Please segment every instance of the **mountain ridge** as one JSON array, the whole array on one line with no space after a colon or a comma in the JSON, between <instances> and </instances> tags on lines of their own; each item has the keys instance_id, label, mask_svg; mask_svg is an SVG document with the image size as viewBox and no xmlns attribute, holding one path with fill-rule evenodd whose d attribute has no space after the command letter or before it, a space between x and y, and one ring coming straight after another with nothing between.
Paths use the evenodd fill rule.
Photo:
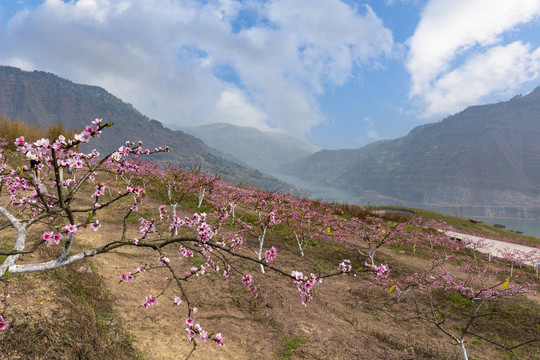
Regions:
<instances>
[{"instance_id":1,"label":"mountain ridge","mask_svg":"<svg viewBox=\"0 0 540 360\"><path fill-rule=\"evenodd\" d=\"M271 173L277 170L280 170L282 166L295 160L313 153L321 149L320 148L308 142L282 133L266 131L262 131L252 127L240 126L224 123L214 123L202 125L195 127L180 127L181 130L202 139L205 143L212 144L213 147L220 151L228 153L236 158L240 159L248 165L261 171Z\"/></svg>"},{"instance_id":2,"label":"mountain ridge","mask_svg":"<svg viewBox=\"0 0 540 360\"><path fill-rule=\"evenodd\" d=\"M35 123L41 126L61 122L69 128L83 128L96 118L101 118L106 122L113 122L115 125L92 142L91 146L97 148L99 152L108 153L116 149L127 141L142 141L144 146L150 148L170 146L171 152L154 157L161 160L179 162L188 167L196 167L200 165L202 170L220 174L226 182L252 184L263 189L271 190L280 188L286 191L295 189L289 185L255 170L234 162L232 157L211 148L201 140L191 135L178 130L173 131L163 126L161 122L147 117L133 107L100 87L91 85L77 84L54 74L36 70L31 72L8 66L0 66L0 113L11 119L16 119L28 123ZM85 151L92 150L86 146Z\"/></svg>"},{"instance_id":3,"label":"mountain ridge","mask_svg":"<svg viewBox=\"0 0 540 360\"><path fill-rule=\"evenodd\" d=\"M493 104L472 106L439 122L418 126L401 138L373 143L359 149L343 150L325 150L295 162L288 171L298 177L317 181L328 185L350 189L358 194L370 190L395 199L397 203L418 204L431 204L435 206L453 208L453 214L458 207L483 208L488 210L475 216L493 215L490 208L516 208L515 212L521 212L517 208L531 207L536 217L540 212L540 184L536 181L540 176L540 118L540 87L525 96L517 96L510 100ZM515 211L501 210L496 215L510 214Z\"/></svg>"}]
</instances>

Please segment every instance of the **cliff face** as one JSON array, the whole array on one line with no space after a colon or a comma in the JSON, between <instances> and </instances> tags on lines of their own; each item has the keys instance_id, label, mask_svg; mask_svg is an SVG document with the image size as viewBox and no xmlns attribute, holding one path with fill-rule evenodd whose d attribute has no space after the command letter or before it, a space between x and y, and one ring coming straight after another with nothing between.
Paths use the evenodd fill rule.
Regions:
<instances>
[{"instance_id":1,"label":"cliff face","mask_svg":"<svg viewBox=\"0 0 540 360\"><path fill-rule=\"evenodd\" d=\"M478 208L540 208L540 117L540 87L526 96L519 96L509 101L487 105L471 107L438 123L425 125L413 129L407 136L394 140L375 143L360 149L335 152L327 151L317 153L296 163L295 175L309 178L358 191L373 190L402 202L440 206L472 206Z\"/></svg>"},{"instance_id":2,"label":"cliff face","mask_svg":"<svg viewBox=\"0 0 540 360\"><path fill-rule=\"evenodd\" d=\"M125 103L100 87L77 84L49 73L39 71L27 72L14 67L0 66L0 114L12 119L18 119L24 122L44 125L62 122L67 128L82 129L96 118L101 118L106 122L113 122L114 126L106 131L90 145L102 153L108 153L116 149L127 141L142 141L144 146L150 148L169 146L172 152L158 155L159 159L181 163L188 167L201 165L203 170L220 174L226 182L252 184L263 189L271 189L282 188L288 190L293 188L278 180L229 160L229 157L207 146L202 140L181 131L173 131L165 127L158 121L152 120L138 112L132 105Z\"/></svg>"}]
</instances>

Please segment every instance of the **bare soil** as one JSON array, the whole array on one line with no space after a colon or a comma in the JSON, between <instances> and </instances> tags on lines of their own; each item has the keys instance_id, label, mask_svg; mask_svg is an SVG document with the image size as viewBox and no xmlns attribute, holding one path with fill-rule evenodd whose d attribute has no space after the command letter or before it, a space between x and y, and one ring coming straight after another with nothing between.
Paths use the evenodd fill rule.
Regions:
<instances>
[{"instance_id":1,"label":"bare soil","mask_svg":"<svg viewBox=\"0 0 540 360\"><path fill-rule=\"evenodd\" d=\"M255 299L252 292L238 281L228 282L219 274L210 272L188 283L189 297L198 310L193 319L209 332L221 332L226 345L219 347L210 342L201 344L190 358L200 359L461 359L459 348L432 324L417 319L416 305L422 306L426 302L412 293L397 304L381 288L366 285L367 275L333 277L316 286L313 300L304 308L293 282L271 271L264 275L258 274L256 265L245 269L251 273L259 289L259 297ZM133 283L119 282L121 273L134 272L138 265L157 265L157 255L153 251L133 247L118 249L64 269L46 273L12 277L9 283L10 298L4 315L13 320L10 329L0 335L0 359L186 359L192 348L185 334L186 303L173 307L173 297L181 293L173 286L167 287L167 272L156 269L137 277ZM508 300L498 307L498 316L478 322L477 331L510 344L540 337L540 304L537 296ZM360 268L364 260L350 249L336 244L315 244L307 250L306 258L300 258L293 244L275 235L268 238L267 247L274 246L279 250L274 266L316 273L337 269L334 265L346 258L352 259L354 268ZM511 352L503 350L471 335L466 342L470 359L494 360L505 359L540 359L540 343L536 342ZM429 248L418 247L415 254L408 248L396 246L383 251L379 256L387 261L393 272L406 274L424 268L430 259ZM77 238L79 248L104 244L118 237L122 230L112 210L99 232L85 231ZM453 330L463 325L465 309L452 303L441 303L450 311L448 325ZM165 254L176 264L189 264L195 260L180 257L174 247ZM145 310L141 306L147 294L158 296L158 304ZM520 281L536 281L533 271L520 269Z\"/></svg>"}]
</instances>

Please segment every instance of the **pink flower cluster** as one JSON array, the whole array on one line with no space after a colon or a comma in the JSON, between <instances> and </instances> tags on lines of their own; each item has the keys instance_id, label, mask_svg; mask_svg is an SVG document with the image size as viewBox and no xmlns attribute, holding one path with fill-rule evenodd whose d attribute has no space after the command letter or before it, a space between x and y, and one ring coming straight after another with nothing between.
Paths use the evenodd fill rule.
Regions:
<instances>
[{"instance_id":1,"label":"pink flower cluster","mask_svg":"<svg viewBox=\"0 0 540 360\"><path fill-rule=\"evenodd\" d=\"M204 264L202 265L199 266L201 267L191 267L190 271L186 271L185 274L186 278L188 278L192 276L192 275L196 275L198 277L200 273L200 275L204 275L206 271Z\"/></svg>"},{"instance_id":2,"label":"pink flower cluster","mask_svg":"<svg viewBox=\"0 0 540 360\"><path fill-rule=\"evenodd\" d=\"M377 276L383 278L387 278L389 274L390 270L387 264L381 264L380 266L374 265L372 265L367 262L365 262L364 265L367 268L372 269L376 272Z\"/></svg>"},{"instance_id":3,"label":"pink flower cluster","mask_svg":"<svg viewBox=\"0 0 540 360\"><path fill-rule=\"evenodd\" d=\"M149 309L147 308L152 305L157 305L158 303L153 297L152 295L147 295L145 301L141 306L145 309Z\"/></svg>"},{"instance_id":4,"label":"pink flower cluster","mask_svg":"<svg viewBox=\"0 0 540 360\"><path fill-rule=\"evenodd\" d=\"M272 248L266 251L265 256L265 260L267 263L274 259L277 255L277 251L273 246Z\"/></svg>"},{"instance_id":5,"label":"pink flower cluster","mask_svg":"<svg viewBox=\"0 0 540 360\"><path fill-rule=\"evenodd\" d=\"M258 296L257 288L254 284L253 286L253 280L251 275L250 274L246 274L248 275L243 276L241 280L241 281L245 286L250 287L254 294L254 298L257 298Z\"/></svg>"},{"instance_id":6,"label":"pink flower cluster","mask_svg":"<svg viewBox=\"0 0 540 360\"><path fill-rule=\"evenodd\" d=\"M212 239L212 237L216 235L217 231L213 230L212 227L205 222L203 222L197 227L198 235L197 239L202 242L205 243Z\"/></svg>"},{"instance_id":7,"label":"pink flower cluster","mask_svg":"<svg viewBox=\"0 0 540 360\"><path fill-rule=\"evenodd\" d=\"M62 229L62 231L74 234L79 230L79 224L75 225L71 224L69 225L64 226L60 229Z\"/></svg>"},{"instance_id":8,"label":"pink flower cluster","mask_svg":"<svg viewBox=\"0 0 540 360\"><path fill-rule=\"evenodd\" d=\"M252 281L252 276L250 274L246 274L248 275L243 276L241 280L242 283L247 286L251 285Z\"/></svg>"},{"instance_id":9,"label":"pink flower cluster","mask_svg":"<svg viewBox=\"0 0 540 360\"><path fill-rule=\"evenodd\" d=\"M0 317L0 331L6 329L9 325L9 321L4 321L4 319L1 314ZM0 304L1 306L2 302L10 296L8 293L4 293L6 294L0 294Z\"/></svg>"},{"instance_id":10,"label":"pink flower cluster","mask_svg":"<svg viewBox=\"0 0 540 360\"><path fill-rule=\"evenodd\" d=\"M170 263L170 259L164 256L160 256L159 260L158 261L160 266L164 267L165 266Z\"/></svg>"},{"instance_id":11,"label":"pink flower cluster","mask_svg":"<svg viewBox=\"0 0 540 360\"><path fill-rule=\"evenodd\" d=\"M187 341L192 342L196 335L199 335L200 341L203 342L207 341L209 338L207 331L203 330L199 323L195 324L193 318L187 318L184 324L185 329L187 333ZM217 333L214 338L216 345L223 346L223 339L221 333Z\"/></svg>"},{"instance_id":12,"label":"pink flower cluster","mask_svg":"<svg viewBox=\"0 0 540 360\"><path fill-rule=\"evenodd\" d=\"M101 225L99 224L99 220L97 220L95 221L91 223L90 222L90 227L94 230L92 231L97 231Z\"/></svg>"},{"instance_id":13,"label":"pink flower cluster","mask_svg":"<svg viewBox=\"0 0 540 360\"><path fill-rule=\"evenodd\" d=\"M178 250L181 254L182 256L187 257L193 257L194 255L194 253L190 250L187 249L182 246L180 246Z\"/></svg>"},{"instance_id":14,"label":"pink flower cluster","mask_svg":"<svg viewBox=\"0 0 540 360\"><path fill-rule=\"evenodd\" d=\"M339 264L339 268L342 273L347 273L352 271L352 268L350 260L345 259L342 263Z\"/></svg>"},{"instance_id":15,"label":"pink flower cluster","mask_svg":"<svg viewBox=\"0 0 540 360\"><path fill-rule=\"evenodd\" d=\"M104 191L106 187L106 185L101 183L98 183L95 187L96 191L90 196L98 201L97 200L99 197L100 196L104 195Z\"/></svg>"},{"instance_id":16,"label":"pink flower cluster","mask_svg":"<svg viewBox=\"0 0 540 360\"><path fill-rule=\"evenodd\" d=\"M102 120L101 119L97 119L92 122L93 124L98 126L98 127L94 127L90 125L86 127L84 131L82 133L74 135L75 140L79 141L82 143L89 142L90 138L98 136L101 132L99 129L99 124L100 126L102 122Z\"/></svg>"},{"instance_id":17,"label":"pink flower cluster","mask_svg":"<svg viewBox=\"0 0 540 360\"><path fill-rule=\"evenodd\" d=\"M165 205L164 207L163 205L159 207L159 209L160 221L164 221L169 219L169 216L165 214L168 212L165 209Z\"/></svg>"},{"instance_id":18,"label":"pink flower cluster","mask_svg":"<svg viewBox=\"0 0 540 360\"><path fill-rule=\"evenodd\" d=\"M122 274L120 276L120 282L125 281L129 282L133 282L134 278L134 277L131 272L128 272L127 276L123 271Z\"/></svg>"},{"instance_id":19,"label":"pink flower cluster","mask_svg":"<svg viewBox=\"0 0 540 360\"><path fill-rule=\"evenodd\" d=\"M292 271L291 275L293 276L295 280L294 282L297 286L300 296L302 300L301 303L305 306L307 306L307 302L313 298L311 292L315 284L317 284L317 279L315 275L311 273L309 277L308 276L304 276L302 272L296 271ZM322 280L321 278L318 282L320 283Z\"/></svg>"},{"instance_id":20,"label":"pink flower cluster","mask_svg":"<svg viewBox=\"0 0 540 360\"><path fill-rule=\"evenodd\" d=\"M0 316L0 330L2 330L6 329L9 325L9 321L4 321L3 317L2 316L1 314Z\"/></svg>"},{"instance_id":21,"label":"pink flower cluster","mask_svg":"<svg viewBox=\"0 0 540 360\"><path fill-rule=\"evenodd\" d=\"M142 236L142 239L147 239L149 234L151 233L155 233L156 231L153 220L147 220L141 217L139 220L140 224L139 228L139 232Z\"/></svg>"},{"instance_id":22,"label":"pink flower cluster","mask_svg":"<svg viewBox=\"0 0 540 360\"><path fill-rule=\"evenodd\" d=\"M53 244L53 243L58 245L61 238L62 240L63 236L60 233L56 234L55 235L52 231L50 232L45 232L42 234L42 238L45 242L46 246L48 247Z\"/></svg>"}]
</instances>

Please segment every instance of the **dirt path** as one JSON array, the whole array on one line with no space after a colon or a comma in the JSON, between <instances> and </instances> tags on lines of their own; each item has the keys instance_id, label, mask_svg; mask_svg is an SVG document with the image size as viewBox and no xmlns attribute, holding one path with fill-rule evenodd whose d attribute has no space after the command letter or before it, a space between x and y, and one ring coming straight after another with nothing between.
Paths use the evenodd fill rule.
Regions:
<instances>
[{"instance_id":1,"label":"dirt path","mask_svg":"<svg viewBox=\"0 0 540 360\"><path fill-rule=\"evenodd\" d=\"M520 252L524 254L529 254L528 258L523 263L524 265L528 265L533 267L540 266L540 249L533 247L516 244L467 234L450 231L443 231L444 234L450 237L459 239L467 244L466 246L470 248L475 248L476 251L487 254L491 254L493 256L503 258L504 254L513 251Z\"/></svg>"}]
</instances>

